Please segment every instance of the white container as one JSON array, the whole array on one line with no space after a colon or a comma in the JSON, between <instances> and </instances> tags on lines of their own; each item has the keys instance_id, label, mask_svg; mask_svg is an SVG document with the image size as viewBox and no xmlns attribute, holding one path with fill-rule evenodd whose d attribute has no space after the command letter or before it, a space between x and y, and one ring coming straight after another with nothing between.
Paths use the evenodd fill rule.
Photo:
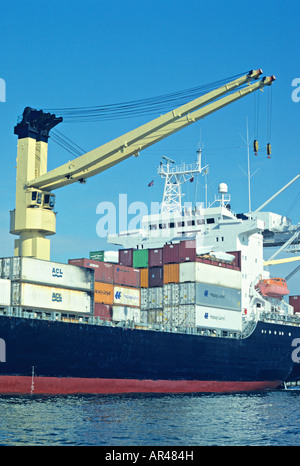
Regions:
<instances>
[{"instance_id":1,"label":"white container","mask_svg":"<svg viewBox=\"0 0 300 466\"><path fill-rule=\"evenodd\" d=\"M140 289L130 287L114 286L114 304L117 305L133 307L140 307Z\"/></svg>"},{"instance_id":2,"label":"white container","mask_svg":"<svg viewBox=\"0 0 300 466\"><path fill-rule=\"evenodd\" d=\"M141 296L141 306L140 304L141 310L147 310L148 308L148 288L141 288L141 292L140 290Z\"/></svg>"},{"instance_id":3,"label":"white container","mask_svg":"<svg viewBox=\"0 0 300 466\"><path fill-rule=\"evenodd\" d=\"M154 287L152 288L148 288L148 309L162 309L163 307L163 288L161 287Z\"/></svg>"},{"instance_id":4,"label":"white container","mask_svg":"<svg viewBox=\"0 0 300 466\"><path fill-rule=\"evenodd\" d=\"M168 283L170 284L165 284L163 287L163 302L164 306L177 305L179 304L180 287L179 283Z\"/></svg>"},{"instance_id":5,"label":"white container","mask_svg":"<svg viewBox=\"0 0 300 466\"><path fill-rule=\"evenodd\" d=\"M6 279L0 279L0 306L10 306L11 302L11 281Z\"/></svg>"},{"instance_id":6,"label":"white container","mask_svg":"<svg viewBox=\"0 0 300 466\"><path fill-rule=\"evenodd\" d=\"M228 287L237 289L241 289L241 272L236 270L226 268L199 262L186 262L180 264L180 282L201 282L215 285Z\"/></svg>"},{"instance_id":7,"label":"white container","mask_svg":"<svg viewBox=\"0 0 300 466\"><path fill-rule=\"evenodd\" d=\"M147 311L148 313L148 324L163 324L163 310L161 309L152 309Z\"/></svg>"},{"instance_id":8,"label":"white container","mask_svg":"<svg viewBox=\"0 0 300 466\"><path fill-rule=\"evenodd\" d=\"M242 313L237 311L225 310L218 308L209 307L195 306L196 313L195 314L195 325L201 327L213 329L234 330L242 330Z\"/></svg>"},{"instance_id":9,"label":"white container","mask_svg":"<svg viewBox=\"0 0 300 466\"><path fill-rule=\"evenodd\" d=\"M241 310L241 290L236 289L227 287L222 287L204 283L196 282L196 304L198 305L215 307L232 310L239 311Z\"/></svg>"},{"instance_id":10,"label":"white container","mask_svg":"<svg viewBox=\"0 0 300 466\"><path fill-rule=\"evenodd\" d=\"M114 263L118 264L119 260L119 251L104 251L104 255L103 260L105 262Z\"/></svg>"},{"instance_id":11,"label":"white container","mask_svg":"<svg viewBox=\"0 0 300 466\"><path fill-rule=\"evenodd\" d=\"M174 305L172 306L168 306L164 307L163 312L163 322L173 327L195 327L195 305Z\"/></svg>"},{"instance_id":12,"label":"white container","mask_svg":"<svg viewBox=\"0 0 300 466\"><path fill-rule=\"evenodd\" d=\"M196 312L195 305L191 304L186 304L188 305L182 305L179 307L179 311L180 325L186 327L195 327L196 323Z\"/></svg>"},{"instance_id":13,"label":"white container","mask_svg":"<svg viewBox=\"0 0 300 466\"><path fill-rule=\"evenodd\" d=\"M174 305L172 306L165 306L163 310L163 323L164 323L172 327L176 327L180 326L178 325L180 320L179 305Z\"/></svg>"},{"instance_id":14,"label":"white container","mask_svg":"<svg viewBox=\"0 0 300 466\"><path fill-rule=\"evenodd\" d=\"M91 313L93 309L93 300L91 295L84 291L72 290L68 289L21 282L12 282L12 306L18 306L30 309L42 309L55 311L68 312Z\"/></svg>"},{"instance_id":15,"label":"white container","mask_svg":"<svg viewBox=\"0 0 300 466\"><path fill-rule=\"evenodd\" d=\"M180 283L180 304L182 305L186 305L195 304L196 302L196 296L195 289L196 291L196 286L195 282L186 282L184 283Z\"/></svg>"},{"instance_id":16,"label":"white container","mask_svg":"<svg viewBox=\"0 0 300 466\"><path fill-rule=\"evenodd\" d=\"M23 282L28 282L61 287L84 290L92 290L94 281L94 272L92 269L80 267L74 265L58 263L26 257L13 257L2 259L1 277L13 280L19 280Z\"/></svg>"},{"instance_id":17,"label":"white container","mask_svg":"<svg viewBox=\"0 0 300 466\"><path fill-rule=\"evenodd\" d=\"M112 320L117 321L133 321L137 323L140 323L141 316L140 313L140 309L126 306L113 306L112 309Z\"/></svg>"},{"instance_id":18,"label":"white container","mask_svg":"<svg viewBox=\"0 0 300 466\"><path fill-rule=\"evenodd\" d=\"M140 323L143 324L147 325L148 323L148 311L144 310L141 310L140 313Z\"/></svg>"}]
</instances>

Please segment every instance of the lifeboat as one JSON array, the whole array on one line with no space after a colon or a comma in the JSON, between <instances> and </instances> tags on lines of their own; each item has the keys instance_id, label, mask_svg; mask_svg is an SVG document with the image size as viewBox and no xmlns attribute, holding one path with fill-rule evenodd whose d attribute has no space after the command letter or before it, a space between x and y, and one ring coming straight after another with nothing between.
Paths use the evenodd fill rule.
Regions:
<instances>
[{"instance_id":1,"label":"lifeboat","mask_svg":"<svg viewBox=\"0 0 300 466\"><path fill-rule=\"evenodd\" d=\"M268 279L260 280L257 285L260 290L260 291L263 296L270 297L280 298L285 295L289 295L289 289L288 291L286 280L281 278L272 278Z\"/></svg>"}]
</instances>

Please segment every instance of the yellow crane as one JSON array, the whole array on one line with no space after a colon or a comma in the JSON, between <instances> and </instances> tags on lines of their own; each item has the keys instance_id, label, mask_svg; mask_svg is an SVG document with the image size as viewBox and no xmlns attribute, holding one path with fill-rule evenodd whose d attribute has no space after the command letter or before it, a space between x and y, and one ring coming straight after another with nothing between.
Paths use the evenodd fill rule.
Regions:
<instances>
[{"instance_id":1,"label":"yellow crane","mask_svg":"<svg viewBox=\"0 0 300 466\"><path fill-rule=\"evenodd\" d=\"M300 260L300 256L296 256L298 257L285 258L279 259L268 260L264 261L264 266L276 265L293 262L298 261Z\"/></svg>"},{"instance_id":2,"label":"yellow crane","mask_svg":"<svg viewBox=\"0 0 300 466\"><path fill-rule=\"evenodd\" d=\"M271 84L275 80L274 76L260 78L263 70L259 69L251 71L243 76L228 83L139 127L59 167L47 172L47 150L49 133L52 128L63 120L54 115L35 110L28 107L24 110L22 121L15 126L15 132L18 136L16 193L16 207L10 214L10 232L20 237L15 240L15 256L33 257L50 261L50 240L46 237L56 233L56 214L53 210L55 201L55 196L51 191L78 181L82 182L87 178L95 175L117 164L131 156L136 156L144 149L214 112L253 92Z\"/></svg>"}]
</instances>

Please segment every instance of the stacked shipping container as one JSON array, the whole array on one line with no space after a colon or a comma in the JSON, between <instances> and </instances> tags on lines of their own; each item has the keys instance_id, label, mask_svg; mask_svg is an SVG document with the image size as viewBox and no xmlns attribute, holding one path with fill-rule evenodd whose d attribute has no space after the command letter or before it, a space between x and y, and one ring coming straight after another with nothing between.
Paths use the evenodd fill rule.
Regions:
<instances>
[{"instance_id":1,"label":"stacked shipping container","mask_svg":"<svg viewBox=\"0 0 300 466\"><path fill-rule=\"evenodd\" d=\"M100 317L104 320L124 320L122 317L130 319L133 314L132 308L140 308L140 270L135 268L118 264L107 263L89 259L69 259L69 264L74 264L81 267L93 268L95 272L94 296L95 304L95 315ZM132 257L132 253L125 258ZM135 319L139 318L135 312Z\"/></svg>"},{"instance_id":2,"label":"stacked shipping container","mask_svg":"<svg viewBox=\"0 0 300 466\"><path fill-rule=\"evenodd\" d=\"M81 268L71 265L45 261L27 257L12 257L0 259L1 299L5 297L6 303L2 300L1 306L6 305L27 310L39 309L47 311L56 311L70 313L86 313L90 314L93 312L94 296L94 274L93 270Z\"/></svg>"},{"instance_id":3,"label":"stacked shipping container","mask_svg":"<svg viewBox=\"0 0 300 466\"><path fill-rule=\"evenodd\" d=\"M191 240L165 245L161 248L118 250L119 264L106 262L102 256L97 260L83 258L69 260L67 265L27 258L8 258L0 260L0 277L8 286L1 286L0 299L0 306L8 305L21 306L27 309L40 306L46 309L83 313L91 313L105 320L134 320L145 324L158 323L174 326L201 326L225 328L238 328L241 321L241 285L240 252L231 252L235 258L231 265L214 260L207 256L197 257L195 241Z\"/></svg>"},{"instance_id":4,"label":"stacked shipping container","mask_svg":"<svg viewBox=\"0 0 300 466\"><path fill-rule=\"evenodd\" d=\"M149 249L147 254L147 250L127 250L127 253L121 253L120 258L132 253L134 264L140 267L141 277L141 322L151 324L165 324L173 326L185 326L192 327L199 325L206 327L215 327L233 329L239 328L241 324L241 287L240 252L230 252L235 258L231 264L212 259L208 256L202 257L197 257L195 240L188 240L172 244L165 244L163 248Z\"/></svg>"}]
</instances>

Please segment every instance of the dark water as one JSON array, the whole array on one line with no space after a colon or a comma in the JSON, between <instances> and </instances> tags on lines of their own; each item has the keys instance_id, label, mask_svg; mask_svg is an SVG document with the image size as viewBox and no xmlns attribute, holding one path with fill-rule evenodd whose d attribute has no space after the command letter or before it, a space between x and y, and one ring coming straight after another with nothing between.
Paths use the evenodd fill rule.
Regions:
<instances>
[{"instance_id":1,"label":"dark water","mask_svg":"<svg viewBox=\"0 0 300 466\"><path fill-rule=\"evenodd\" d=\"M35 396L0 396L0 445L88 446L200 446L215 445L219 446L248 445L300 445L300 391L273 391L245 394L155 395L85 396L59 396L55 397Z\"/></svg>"}]
</instances>

